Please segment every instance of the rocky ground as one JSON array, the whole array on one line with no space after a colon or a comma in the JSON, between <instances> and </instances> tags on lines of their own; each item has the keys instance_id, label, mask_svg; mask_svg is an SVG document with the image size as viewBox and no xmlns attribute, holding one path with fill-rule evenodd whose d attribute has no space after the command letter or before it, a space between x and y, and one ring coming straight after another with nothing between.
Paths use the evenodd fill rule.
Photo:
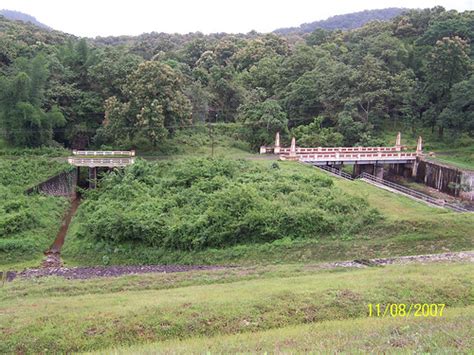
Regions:
<instances>
[{"instance_id":1,"label":"rocky ground","mask_svg":"<svg viewBox=\"0 0 474 355\"><path fill-rule=\"evenodd\" d=\"M236 266L172 265L148 265L144 266L106 266L84 267L47 267L32 269L27 269L21 272L14 272L0 273L0 278L7 281L10 281L16 278L34 278L52 276L59 276L68 279L87 279L101 277L115 277L125 275L129 275L149 273L169 273L202 270L212 270L230 268L235 268ZM464 252L453 252L437 254L405 256L390 258L362 259L358 259L350 261L346 261L316 264L306 266L309 268L322 269L326 269L342 267L351 268L362 268L376 266L382 266L396 264L401 264L441 262L467 262L474 263L474 251L466 251Z\"/></svg>"}]
</instances>

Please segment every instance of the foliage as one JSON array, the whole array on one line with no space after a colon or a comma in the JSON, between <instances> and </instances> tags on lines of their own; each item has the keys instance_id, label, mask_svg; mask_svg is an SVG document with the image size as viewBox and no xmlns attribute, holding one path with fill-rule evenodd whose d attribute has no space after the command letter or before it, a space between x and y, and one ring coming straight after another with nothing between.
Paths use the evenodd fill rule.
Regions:
<instances>
[{"instance_id":1,"label":"foliage","mask_svg":"<svg viewBox=\"0 0 474 355\"><path fill-rule=\"evenodd\" d=\"M68 165L52 161L46 158L37 157L31 158L0 159L0 254L1 264L16 261L36 259L52 242L57 231L57 225L67 204L66 199L35 194L26 196L25 190L68 168Z\"/></svg>"},{"instance_id":2,"label":"foliage","mask_svg":"<svg viewBox=\"0 0 474 355\"><path fill-rule=\"evenodd\" d=\"M106 102L106 119L104 123L106 132L110 131L117 138L135 135L137 131L143 130L145 136L155 145L166 137L169 132L182 126L190 123L191 106L189 101L183 93L182 80L181 76L168 65L153 61L141 63L136 71L128 77L123 87L123 95L127 101L121 102L115 97L109 98Z\"/></svg>"},{"instance_id":3,"label":"foliage","mask_svg":"<svg viewBox=\"0 0 474 355\"><path fill-rule=\"evenodd\" d=\"M212 34L192 33L184 35L159 33L90 39L76 38L53 31L46 31L29 24L0 18L0 110L3 116L0 125L10 145L33 146L61 144L72 148L107 145L149 146L158 151L169 151L170 138L177 127L210 122L239 123L245 138L253 149L272 140L275 130L280 129L283 137L288 129L311 124L314 117L324 116L323 128L342 135L342 144L359 145L368 144L388 126L406 125L414 132L425 127L438 132L438 137L460 135L463 131L473 137L473 129L469 121L469 112L456 110L470 83L458 84L472 78L474 49L471 45L474 19L473 11L458 12L436 7L420 10L384 9L337 16L323 23L306 24L287 35L285 30L269 34ZM365 23L374 17L385 20Z\"/></svg>"},{"instance_id":4,"label":"foliage","mask_svg":"<svg viewBox=\"0 0 474 355\"><path fill-rule=\"evenodd\" d=\"M298 142L299 146L323 147L342 146L344 137L340 132L335 132L334 128L326 128L322 127L323 117L318 117L314 119L313 123L306 125L302 125L296 128L291 131L291 135L295 137Z\"/></svg>"},{"instance_id":5,"label":"foliage","mask_svg":"<svg viewBox=\"0 0 474 355\"><path fill-rule=\"evenodd\" d=\"M276 100L268 99L262 102L254 102L241 106L239 110L239 121L244 124L244 137L251 145L255 149L263 145L267 145L274 141L274 139L276 132L286 133L288 121L285 113L279 104Z\"/></svg>"},{"instance_id":6,"label":"foliage","mask_svg":"<svg viewBox=\"0 0 474 355\"><path fill-rule=\"evenodd\" d=\"M90 193L78 212L78 237L112 242L118 245L125 242L138 242L146 245L170 249L187 250L196 250L214 247L225 247L238 244L263 243L285 238L319 239L329 235L340 235L346 233L356 233L369 221L376 222L379 218L376 211L368 207L364 199L350 197L335 190L330 179L310 174L302 175L276 169L264 169L255 164L243 161L200 159L187 160L152 164L141 161L126 169L124 173L114 173L104 179L99 190Z\"/></svg>"}]
</instances>

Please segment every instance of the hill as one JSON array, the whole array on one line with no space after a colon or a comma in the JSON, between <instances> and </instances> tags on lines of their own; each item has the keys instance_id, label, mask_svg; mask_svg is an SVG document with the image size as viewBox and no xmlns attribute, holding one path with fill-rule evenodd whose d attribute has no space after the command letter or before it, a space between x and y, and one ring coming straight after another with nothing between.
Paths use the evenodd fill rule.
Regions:
<instances>
[{"instance_id":1,"label":"hill","mask_svg":"<svg viewBox=\"0 0 474 355\"><path fill-rule=\"evenodd\" d=\"M343 30L353 29L361 27L368 22L376 20L385 21L392 19L407 10L403 8L387 8L385 9L368 10L329 17L328 19L303 24L298 27L281 28L274 31L274 33L282 34L295 33L309 33L314 31L315 29L320 28L328 30L334 30L338 29Z\"/></svg>"},{"instance_id":2,"label":"hill","mask_svg":"<svg viewBox=\"0 0 474 355\"><path fill-rule=\"evenodd\" d=\"M4 10L0 10L0 15L1 15L10 20L26 22L24 23L30 23L44 29L52 30L52 28L40 22L34 17L28 14L23 13L18 11L3 9Z\"/></svg>"}]
</instances>

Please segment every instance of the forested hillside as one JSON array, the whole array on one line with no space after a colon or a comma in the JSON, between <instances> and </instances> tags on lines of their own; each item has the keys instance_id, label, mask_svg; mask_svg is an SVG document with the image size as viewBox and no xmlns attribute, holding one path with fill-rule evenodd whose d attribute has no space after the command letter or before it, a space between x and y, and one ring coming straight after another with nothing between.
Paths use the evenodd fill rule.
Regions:
<instances>
[{"instance_id":1,"label":"forested hillside","mask_svg":"<svg viewBox=\"0 0 474 355\"><path fill-rule=\"evenodd\" d=\"M2 9L4 10L0 10L0 15L10 20L19 21L23 21L21 22L29 23L28 22L39 27L46 29L51 29L50 27L40 22L34 17L30 15L17 11Z\"/></svg>"},{"instance_id":2,"label":"forested hillside","mask_svg":"<svg viewBox=\"0 0 474 355\"><path fill-rule=\"evenodd\" d=\"M291 132L300 142L310 145L350 145L375 144L381 131L386 127L404 125L413 129L429 128L441 138L451 142L463 134L472 136L474 128L473 61L474 11L448 11L437 7L432 9L411 10L387 22L372 22L354 30L336 31L317 29L310 34L285 36L252 32L246 35L193 33L185 35L152 33L136 37L80 38L0 18L0 102L1 132L8 145L23 147L58 145L80 148L96 146L150 149L166 146L176 132L209 122L233 122L236 134L254 147L271 142L276 131L282 131L282 140L287 140Z\"/></svg>"},{"instance_id":3,"label":"forested hillside","mask_svg":"<svg viewBox=\"0 0 474 355\"><path fill-rule=\"evenodd\" d=\"M398 8L386 8L384 9L368 10L352 13L334 16L330 17L325 20L316 21L309 23L304 23L298 27L282 28L276 30L273 32L280 34L287 34L296 32L299 33L310 33L319 28L326 30L347 30L359 28L371 21L385 21L390 20L406 11L408 9Z\"/></svg>"}]
</instances>

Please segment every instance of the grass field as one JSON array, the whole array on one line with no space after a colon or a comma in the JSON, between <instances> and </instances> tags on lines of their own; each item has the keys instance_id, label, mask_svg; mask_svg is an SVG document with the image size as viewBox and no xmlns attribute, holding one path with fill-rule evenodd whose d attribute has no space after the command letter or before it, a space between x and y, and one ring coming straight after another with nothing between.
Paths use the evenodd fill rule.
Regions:
<instances>
[{"instance_id":1,"label":"grass field","mask_svg":"<svg viewBox=\"0 0 474 355\"><path fill-rule=\"evenodd\" d=\"M0 332L7 335L0 344L0 353L21 352L41 352L45 353L118 350L131 353L164 350L185 352L271 351L278 349L317 350L321 345L329 349L353 350L376 349L387 351L445 349L468 351L472 345L471 327L473 310L473 264L451 264L404 265L363 269L344 269L322 270L310 265L287 265L173 274L155 274L83 281L70 281L57 278L30 280L16 280L0 288ZM368 303L445 303L447 312L444 317L437 319L387 319L368 318ZM352 344L351 338L360 339Z\"/></svg>"}]
</instances>

